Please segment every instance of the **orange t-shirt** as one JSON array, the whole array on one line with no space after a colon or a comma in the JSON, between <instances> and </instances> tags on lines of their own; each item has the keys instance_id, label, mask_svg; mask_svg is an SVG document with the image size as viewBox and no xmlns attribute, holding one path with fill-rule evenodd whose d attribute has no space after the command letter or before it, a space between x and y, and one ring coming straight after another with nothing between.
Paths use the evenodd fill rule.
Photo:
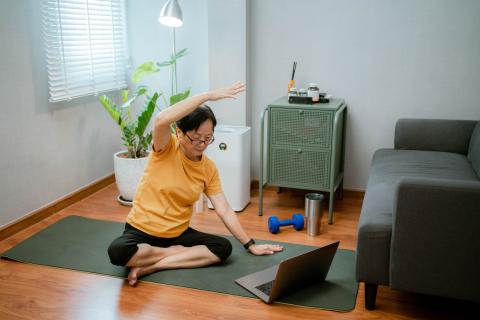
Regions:
<instances>
[{"instance_id":1,"label":"orange t-shirt","mask_svg":"<svg viewBox=\"0 0 480 320\"><path fill-rule=\"evenodd\" d=\"M192 215L193 205L198 199L202 192L209 196L221 193L222 189L217 169L213 161L203 154L200 161L192 161L180 150L178 139L172 134L167 144L161 152L151 152L143 175L138 186L131 211L127 217L127 223L140 230L153 236L168 238L177 237L187 229Z\"/></svg>"}]
</instances>

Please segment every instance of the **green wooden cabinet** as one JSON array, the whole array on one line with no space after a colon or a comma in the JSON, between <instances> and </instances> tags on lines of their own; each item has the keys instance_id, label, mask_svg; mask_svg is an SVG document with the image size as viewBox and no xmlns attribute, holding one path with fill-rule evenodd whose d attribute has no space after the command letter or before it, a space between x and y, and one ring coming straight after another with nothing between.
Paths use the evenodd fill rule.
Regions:
<instances>
[{"instance_id":1,"label":"green wooden cabinet","mask_svg":"<svg viewBox=\"0 0 480 320\"><path fill-rule=\"evenodd\" d=\"M263 214L263 186L266 184L283 187L322 191L330 193L329 210L329 223L333 223L333 195L338 188L342 189L343 184L346 114L346 106L343 100L333 99L328 103L311 105L297 104L290 104L285 96L268 105L262 114L261 121L260 179L259 206L259 215ZM265 114L269 115L266 133L267 148L263 144L265 137ZM266 156L266 175L264 171L264 156Z\"/></svg>"}]
</instances>

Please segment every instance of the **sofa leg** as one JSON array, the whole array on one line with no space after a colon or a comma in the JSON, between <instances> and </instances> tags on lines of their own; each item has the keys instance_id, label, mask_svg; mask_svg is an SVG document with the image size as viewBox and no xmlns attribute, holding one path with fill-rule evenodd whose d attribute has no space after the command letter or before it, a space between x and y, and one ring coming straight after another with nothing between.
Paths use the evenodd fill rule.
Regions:
<instances>
[{"instance_id":1,"label":"sofa leg","mask_svg":"<svg viewBox=\"0 0 480 320\"><path fill-rule=\"evenodd\" d=\"M365 308L368 310L374 310L375 308L375 304L378 286L379 285L375 284L365 283Z\"/></svg>"}]
</instances>

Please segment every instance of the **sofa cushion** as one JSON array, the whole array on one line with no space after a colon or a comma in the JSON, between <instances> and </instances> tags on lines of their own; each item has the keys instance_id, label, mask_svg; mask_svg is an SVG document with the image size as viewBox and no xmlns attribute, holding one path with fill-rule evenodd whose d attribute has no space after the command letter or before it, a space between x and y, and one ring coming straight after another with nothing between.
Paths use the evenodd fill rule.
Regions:
<instances>
[{"instance_id":1,"label":"sofa cushion","mask_svg":"<svg viewBox=\"0 0 480 320\"><path fill-rule=\"evenodd\" d=\"M372 171L369 178L369 183L390 183L395 182L400 178L406 177L448 179L473 180L479 180L466 156L456 153L428 151L406 150L380 149L374 155L372 162Z\"/></svg>"},{"instance_id":2,"label":"sofa cushion","mask_svg":"<svg viewBox=\"0 0 480 320\"><path fill-rule=\"evenodd\" d=\"M374 155L361 212L358 229L358 243L362 242L362 246L357 246L357 280L369 282L375 278L375 283L384 284L389 284L389 265L390 243L392 228L392 218L396 185L400 178L408 177L470 180L477 181L478 178L466 156L460 154L444 152L405 150L379 149Z\"/></svg>"},{"instance_id":3,"label":"sofa cushion","mask_svg":"<svg viewBox=\"0 0 480 320\"><path fill-rule=\"evenodd\" d=\"M387 224L391 227L391 215L393 211L393 200L396 184L400 178L410 177L423 178L471 180L479 180L466 156L460 154L443 152L404 150L380 149L374 154L362 211L372 212L376 212L380 217L372 217L377 224ZM374 196L374 200L369 198Z\"/></svg>"},{"instance_id":4,"label":"sofa cushion","mask_svg":"<svg viewBox=\"0 0 480 320\"><path fill-rule=\"evenodd\" d=\"M470 141L468 154L468 158L472 165L478 177L480 178L480 121L479 121L476 126L472 134Z\"/></svg>"}]
</instances>

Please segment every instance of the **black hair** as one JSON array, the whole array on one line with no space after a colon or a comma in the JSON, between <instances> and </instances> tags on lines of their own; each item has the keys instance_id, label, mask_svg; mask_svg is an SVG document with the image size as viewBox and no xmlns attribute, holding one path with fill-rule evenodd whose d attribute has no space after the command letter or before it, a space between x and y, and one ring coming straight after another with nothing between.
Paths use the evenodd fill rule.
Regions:
<instances>
[{"instance_id":1,"label":"black hair","mask_svg":"<svg viewBox=\"0 0 480 320\"><path fill-rule=\"evenodd\" d=\"M217 123L215 116L213 112L209 106L204 104L196 108L194 111L177 121L176 122L177 127L184 133L188 131L194 130L194 131L198 130L199 126L207 120L211 120L213 124L214 129Z\"/></svg>"}]
</instances>

